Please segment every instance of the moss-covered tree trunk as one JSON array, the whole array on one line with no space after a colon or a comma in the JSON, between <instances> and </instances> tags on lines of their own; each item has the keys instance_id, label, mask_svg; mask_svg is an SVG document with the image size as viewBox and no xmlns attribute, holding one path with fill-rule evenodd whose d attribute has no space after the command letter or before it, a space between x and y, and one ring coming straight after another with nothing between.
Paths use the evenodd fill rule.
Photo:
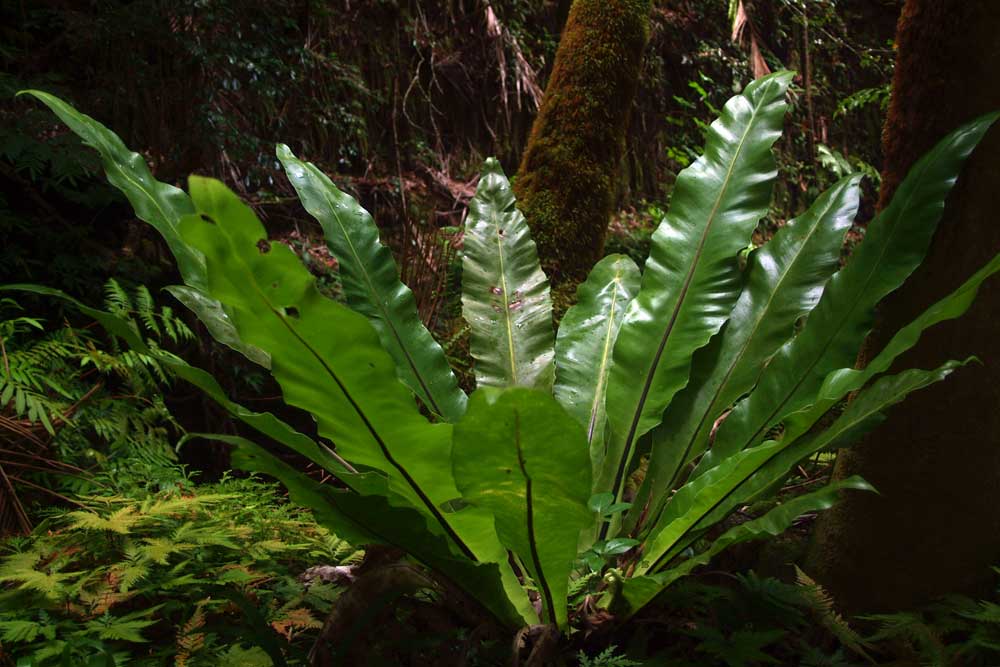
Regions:
<instances>
[{"instance_id":1,"label":"moss-covered tree trunk","mask_svg":"<svg viewBox=\"0 0 1000 667\"><path fill-rule=\"evenodd\" d=\"M967 367L946 381L914 395L890 413L888 420L855 448L840 455L835 475L862 474L881 494L854 494L820 519L808 566L850 612L908 608L947 592L974 592L988 581L991 566L1000 563L1000 315L1000 281L985 284L975 304L962 320L943 323L931 329L899 366L930 368L946 359L978 354L984 365ZM890 109L884 135L885 161L880 205L884 207L914 161L952 128L978 115L1000 108L1000 2L961 0L907 0L898 25L898 54ZM895 330L954 288L1000 250L1000 129L994 127L973 155L950 198L927 259L910 281L880 307L879 323L868 342L866 357L878 352Z\"/></svg>"},{"instance_id":2,"label":"moss-covered tree trunk","mask_svg":"<svg viewBox=\"0 0 1000 667\"><path fill-rule=\"evenodd\" d=\"M625 138L649 29L650 0L574 0L556 52L554 66L515 181L514 190L538 247L540 259L554 286L558 311L565 309L565 300L602 254L615 196L616 177L625 147Z\"/></svg>"}]
</instances>

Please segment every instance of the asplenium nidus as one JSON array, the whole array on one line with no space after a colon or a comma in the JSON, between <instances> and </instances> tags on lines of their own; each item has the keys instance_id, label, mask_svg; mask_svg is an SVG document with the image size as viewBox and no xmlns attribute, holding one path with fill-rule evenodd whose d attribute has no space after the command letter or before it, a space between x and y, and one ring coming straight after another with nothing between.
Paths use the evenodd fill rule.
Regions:
<instances>
[{"instance_id":1,"label":"asplenium nidus","mask_svg":"<svg viewBox=\"0 0 1000 667\"><path fill-rule=\"evenodd\" d=\"M209 375L173 357L164 361L245 422L336 476L340 485L321 485L245 438L231 438L236 466L273 475L334 531L355 543L397 546L453 590L457 587L508 627L545 623L566 629L573 617L567 603L571 582L586 577L604 606L625 619L669 585L735 542L781 533L802 513L829 507L841 488L867 489L856 477L780 504L766 514L708 538L709 531L732 512L778 487L797 463L817 452L845 445L909 393L944 378L965 361L886 375L896 356L913 346L925 328L965 312L981 282L1000 268L998 257L900 332L864 370L853 367L879 301L902 284L922 259L961 166L996 116L983 117L953 132L917 163L843 269L838 267L842 242L858 208L859 175L843 178L741 264L738 257L768 209L777 172L771 148L781 134L791 73L781 72L756 81L730 100L708 133L704 155L679 175L668 212L655 233L644 272L625 256L608 256L596 265L555 332L547 280L506 178L495 160L487 160L464 230L462 301L479 388L469 397L460 389L439 345L419 321L415 304L368 213L313 166L279 145L277 154L308 212L318 220L339 263L348 306L325 299L295 255L281 243L271 243L256 215L220 182L192 176L187 193L154 180L145 164L110 131L47 93L32 92L101 154L110 180L128 196L139 216L160 230L175 254L185 285L170 290L199 316L215 337L271 371L289 404L313 413L320 439L307 438L269 414L254 413L229 401ZM121 336L133 338L126 323L87 308ZM856 395L840 413L827 417L850 394Z\"/></svg>"}]
</instances>

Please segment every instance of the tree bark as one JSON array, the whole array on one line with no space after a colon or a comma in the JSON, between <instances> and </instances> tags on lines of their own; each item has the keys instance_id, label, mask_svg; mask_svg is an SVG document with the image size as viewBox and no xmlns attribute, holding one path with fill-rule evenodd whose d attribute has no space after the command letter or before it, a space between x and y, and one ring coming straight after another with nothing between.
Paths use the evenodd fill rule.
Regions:
<instances>
[{"instance_id":1,"label":"tree bark","mask_svg":"<svg viewBox=\"0 0 1000 667\"><path fill-rule=\"evenodd\" d=\"M626 132L649 31L650 0L574 0L559 43L552 72L514 184L519 206L530 225L542 264L554 286L557 313L565 310L566 298L601 257L615 196L616 177L624 153Z\"/></svg>"},{"instance_id":2,"label":"tree bark","mask_svg":"<svg viewBox=\"0 0 1000 667\"><path fill-rule=\"evenodd\" d=\"M1000 281L985 283L975 304L962 319L935 325L897 366L931 368L944 361L978 354L984 364L963 369L946 381L912 396L858 446L839 454L835 476L862 475L880 491L880 495L853 493L819 520L808 564L814 575L848 612L907 609L949 592L978 593L990 580L990 566L1000 563L1000 323L994 311L1000 302ZM1000 2L980 0L907 0L898 24L897 59L891 102L883 139L885 160L879 207L884 207L913 163L949 131L980 114L1000 109ZM1000 250L1000 228L994 201L1000 189L1000 129L994 126L971 158L951 195L926 260L908 282L881 305L878 322L865 348L868 359L881 349L895 331L959 285Z\"/></svg>"}]
</instances>

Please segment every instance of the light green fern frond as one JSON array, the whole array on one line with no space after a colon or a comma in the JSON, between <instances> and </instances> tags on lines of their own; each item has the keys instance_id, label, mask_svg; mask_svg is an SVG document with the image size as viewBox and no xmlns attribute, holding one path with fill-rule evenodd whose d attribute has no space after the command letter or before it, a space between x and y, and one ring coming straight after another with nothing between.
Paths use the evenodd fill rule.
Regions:
<instances>
[{"instance_id":1,"label":"light green fern frond","mask_svg":"<svg viewBox=\"0 0 1000 667\"><path fill-rule=\"evenodd\" d=\"M45 554L41 550L35 549L12 554L4 559L0 565L0 578L7 577L12 573L33 569L38 562L42 559Z\"/></svg>"},{"instance_id":2,"label":"light green fern frond","mask_svg":"<svg viewBox=\"0 0 1000 667\"><path fill-rule=\"evenodd\" d=\"M86 627L88 634L96 634L100 639L114 641L124 641L134 643L145 643L150 641L141 635L142 630L157 623L159 621L149 619L162 605L158 605L126 616L114 616L106 613L103 617L87 622Z\"/></svg>"},{"instance_id":3,"label":"light green fern frond","mask_svg":"<svg viewBox=\"0 0 1000 667\"><path fill-rule=\"evenodd\" d=\"M568 590L568 597L572 599L590 586L591 582L598 579L602 576L602 572L592 571L583 576L573 580L570 582Z\"/></svg>"},{"instance_id":4,"label":"light green fern frond","mask_svg":"<svg viewBox=\"0 0 1000 667\"><path fill-rule=\"evenodd\" d=\"M0 582L9 582L16 583L18 589L35 591L53 600L58 600L65 596L69 582L80 576L80 572L62 572L54 570L42 571L31 568L6 571L0 575Z\"/></svg>"},{"instance_id":5,"label":"light green fern frond","mask_svg":"<svg viewBox=\"0 0 1000 667\"><path fill-rule=\"evenodd\" d=\"M163 537L145 538L144 543L140 548L142 553L145 558L154 563L164 565L168 564L169 556L189 549L194 546L192 543L179 542Z\"/></svg>"},{"instance_id":6,"label":"light green fern frond","mask_svg":"<svg viewBox=\"0 0 1000 667\"><path fill-rule=\"evenodd\" d=\"M150 562L141 547L134 546L127 549L124 560L111 567L109 577L118 583L118 590L122 593L127 593L150 574Z\"/></svg>"},{"instance_id":7,"label":"light green fern frond","mask_svg":"<svg viewBox=\"0 0 1000 667\"><path fill-rule=\"evenodd\" d=\"M158 338L163 336L162 331L157 320L156 308L154 300L147 287L143 285L139 285L135 290L135 295L134 304L136 312L148 331L155 334Z\"/></svg>"},{"instance_id":8,"label":"light green fern frond","mask_svg":"<svg viewBox=\"0 0 1000 667\"><path fill-rule=\"evenodd\" d=\"M104 284L105 303L109 310L119 315L127 315L132 309L132 301L127 292L113 277Z\"/></svg>"},{"instance_id":9,"label":"light green fern frond","mask_svg":"<svg viewBox=\"0 0 1000 667\"><path fill-rule=\"evenodd\" d=\"M182 496L178 495L163 499L157 499L145 502L141 505L143 513L151 517L168 517L172 515L184 515L200 510L203 506L215 504L237 498L232 494L197 494L199 495Z\"/></svg>"},{"instance_id":10,"label":"light green fern frond","mask_svg":"<svg viewBox=\"0 0 1000 667\"><path fill-rule=\"evenodd\" d=\"M51 641L55 639L55 633L56 629L54 625L45 624L29 620L13 620L0 622L0 641L16 643L25 643L32 642L40 635Z\"/></svg>"},{"instance_id":11,"label":"light green fern frond","mask_svg":"<svg viewBox=\"0 0 1000 667\"><path fill-rule=\"evenodd\" d=\"M138 513L134 507L127 506L117 510L106 518L95 512L79 511L70 512L66 517L73 522L67 527L71 530L85 530L108 531L120 534L129 534L132 528L141 522L143 517Z\"/></svg>"}]
</instances>

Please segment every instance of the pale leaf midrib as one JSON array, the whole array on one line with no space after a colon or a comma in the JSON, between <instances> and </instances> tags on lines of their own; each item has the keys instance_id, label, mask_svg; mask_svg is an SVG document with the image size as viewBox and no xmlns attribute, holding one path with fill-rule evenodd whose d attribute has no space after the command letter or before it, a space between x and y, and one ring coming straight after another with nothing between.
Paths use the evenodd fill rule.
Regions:
<instances>
[{"instance_id":1,"label":"pale leaf midrib","mask_svg":"<svg viewBox=\"0 0 1000 667\"><path fill-rule=\"evenodd\" d=\"M498 220L498 215L495 204L491 209L490 217L497 246L499 276L501 293L503 300L502 310L507 337L508 359L511 385L518 385L518 376L513 327L510 308L510 297L505 268L503 238L500 233L500 224Z\"/></svg>"},{"instance_id":2,"label":"pale leaf midrib","mask_svg":"<svg viewBox=\"0 0 1000 667\"><path fill-rule=\"evenodd\" d=\"M621 286L622 270L617 268L614 280L615 286L613 287L611 300L609 308L608 325L598 373L598 383L595 389L595 394L591 404L590 417L588 423L588 442L592 442L598 414L602 398L603 391L607 381L606 373L612 347L611 343L615 326L614 320L618 296Z\"/></svg>"}]
</instances>

